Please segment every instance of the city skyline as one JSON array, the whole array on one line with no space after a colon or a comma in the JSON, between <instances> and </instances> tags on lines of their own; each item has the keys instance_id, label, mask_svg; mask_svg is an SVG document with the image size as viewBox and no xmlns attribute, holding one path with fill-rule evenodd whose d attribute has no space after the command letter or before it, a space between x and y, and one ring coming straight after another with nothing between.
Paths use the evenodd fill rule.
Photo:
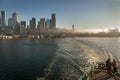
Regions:
<instances>
[{"instance_id":1,"label":"city skyline","mask_svg":"<svg viewBox=\"0 0 120 80\"><path fill-rule=\"evenodd\" d=\"M6 12L5 10L1 10L0 21L0 33L3 34L10 34L8 35L12 34L16 34L25 35L29 34L36 35L40 35L42 32L42 34L46 32L48 32L52 30L52 31L56 31L53 29L56 29L56 14L52 13L51 16L51 18L50 19L40 18L39 21L36 21L36 18L34 17L33 16L31 20L29 20L29 25L28 23L27 25L25 20L19 21L18 21L19 19L18 14L15 12L12 13L12 16L7 19L6 18ZM8 22L8 26L7 24Z\"/></svg>"},{"instance_id":2,"label":"city skyline","mask_svg":"<svg viewBox=\"0 0 120 80\"><path fill-rule=\"evenodd\" d=\"M71 29L71 28L74 23L75 27L76 28L81 30L84 29L88 30L91 29L101 29L101 27L105 29L108 28L120 28L120 1L118 0L83 0L74 0L76 1L70 0L57 0L59 1L54 0L48 1L50 0L33 0L35 1L29 0L1 0L0 3L0 10L5 10L7 14L7 19L10 17L13 12L17 12L19 17L19 21L27 21L27 25L32 17L35 17L38 22L40 18L44 18L49 19L50 13L55 13L57 17L57 23L56 27L59 28L66 28Z\"/></svg>"}]
</instances>

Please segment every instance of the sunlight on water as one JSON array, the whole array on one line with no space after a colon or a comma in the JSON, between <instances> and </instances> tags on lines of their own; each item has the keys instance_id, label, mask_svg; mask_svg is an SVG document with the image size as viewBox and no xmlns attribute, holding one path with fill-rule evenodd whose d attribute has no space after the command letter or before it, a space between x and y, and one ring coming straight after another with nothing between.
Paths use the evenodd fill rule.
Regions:
<instances>
[{"instance_id":1,"label":"sunlight on water","mask_svg":"<svg viewBox=\"0 0 120 80\"><path fill-rule=\"evenodd\" d=\"M67 79L65 78L71 79L71 78L75 79L79 78L80 74L84 73L85 72L89 72L89 71L91 67L91 65L95 65L99 62L104 62L107 58L111 56L111 55L106 49L102 48L99 46L88 41L82 40L80 38L76 39L78 38L71 39L73 38L68 38L64 39L56 39L57 46L58 46L56 54L57 57L55 57L54 63L52 62L53 65L51 69L52 69L50 73L49 74L49 78L51 77L62 79ZM56 73L58 74L55 74Z\"/></svg>"},{"instance_id":2,"label":"sunlight on water","mask_svg":"<svg viewBox=\"0 0 120 80\"><path fill-rule=\"evenodd\" d=\"M0 49L0 55L1 53L0 60L0 65L1 63L0 69L1 73L0 74L0 79L7 80L25 80L29 78L29 80L33 80L36 79L37 76L43 77L45 73L46 80L59 80L57 79L65 80L69 79L73 80L77 80L83 73L87 73L91 70L91 66L93 65L97 65L99 61L100 62L105 62L108 57L115 58L119 61L120 61L120 38L92 38L88 37L90 38L66 38L48 39L32 40L28 39L24 40L23 39L17 40L1 40L0 43L1 44Z\"/></svg>"}]
</instances>

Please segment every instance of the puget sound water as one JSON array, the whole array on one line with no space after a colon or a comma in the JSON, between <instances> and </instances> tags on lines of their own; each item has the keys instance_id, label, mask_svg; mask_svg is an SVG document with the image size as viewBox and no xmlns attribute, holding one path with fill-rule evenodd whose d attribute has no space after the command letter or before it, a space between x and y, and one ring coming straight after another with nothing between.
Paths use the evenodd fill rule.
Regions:
<instances>
[{"instance_id":1,"label":"puget sound water","mask_svg":"<svg viewBox=\"0 0 120 80\"><path fill-rule=\"evenodd\" d=\"M47 39L17 39L5 40L1 39L0 42L0 80L36 80L37 77L45 77L49 80L58 80L58 79L62 80L69 79L73 80L73 79L77 80L80 76L80 73L89 71L91 65L95 64L98 62L105 62L105 60L109 57L114 57L118 60L120 60L120 38L96 38L90 37L88 38L67 38Z\"/></svg>"}]
</instances>

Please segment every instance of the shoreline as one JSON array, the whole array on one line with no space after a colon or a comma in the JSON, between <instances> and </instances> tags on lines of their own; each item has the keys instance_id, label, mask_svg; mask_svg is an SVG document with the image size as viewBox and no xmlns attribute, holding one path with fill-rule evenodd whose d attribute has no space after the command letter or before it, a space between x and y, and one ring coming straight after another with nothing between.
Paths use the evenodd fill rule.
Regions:
<instances>
[{"instance_id":1,"label":"shoreline","mask_svg":"<svg viewBox=\"0 0 120 80\"><path fill-rule=\"evenodd\" d=\"M87 38L85 37L89 38L87 37L96 38L120 38L120 36L105 36L101 37L97 36L59 36L55 37L57 36L54 37L44 36L45 37L35 36L30 37L26 36L27 37L23 36L18 37L8 36L2 36L4 37L0 37L0 39L49 39L62 38Z\"/></svg>"}]
</instances>

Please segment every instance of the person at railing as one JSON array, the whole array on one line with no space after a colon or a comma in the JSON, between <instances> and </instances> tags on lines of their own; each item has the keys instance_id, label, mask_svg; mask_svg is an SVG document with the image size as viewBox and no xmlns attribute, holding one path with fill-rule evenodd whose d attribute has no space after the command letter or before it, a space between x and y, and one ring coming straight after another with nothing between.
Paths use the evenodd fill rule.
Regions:
<instances>
[{"instance_id":1,"label":"person at railing","mask_svg":"<svg viewBox=\"0 0 120 80\"><path fill-rule=\"evenodd\" d=\"M118 64L117 60L113 59L112 65L113 67L113 75L115 76L117 74Z\"/></svg>"},{"instance_id":2,"label":"person at railing","mask_svg":"<svg viewBox=\"0 0 120 80\"><path fill-rule=\"evenodd\" d=\"M109 57L106 61L106 63L107 73L111 75L112 73L112 63L110 58Z\"/></svg>"}]
</instances>

